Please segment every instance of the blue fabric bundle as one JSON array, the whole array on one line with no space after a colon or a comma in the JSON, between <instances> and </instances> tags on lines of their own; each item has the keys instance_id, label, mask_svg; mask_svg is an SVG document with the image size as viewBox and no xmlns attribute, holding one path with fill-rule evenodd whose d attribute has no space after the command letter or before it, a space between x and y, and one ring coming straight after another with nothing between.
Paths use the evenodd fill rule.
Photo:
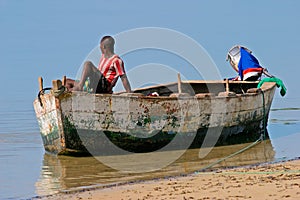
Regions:
<instances>
[{"instance_id":1,"label":"blue fabric bundle","mask_svg":"<svg viewBox=\"0 0 300 200\"><path fill-rule=\"evenodd\" d=\"M261 68L260 64L259 66L259 61L250 53L247 51L242 47L241 46L240 53L241 57L239 63L238 62L239 75L242 81L243 79L243 71L248 69L251 68Z\"/></svg>"}]
</instances>

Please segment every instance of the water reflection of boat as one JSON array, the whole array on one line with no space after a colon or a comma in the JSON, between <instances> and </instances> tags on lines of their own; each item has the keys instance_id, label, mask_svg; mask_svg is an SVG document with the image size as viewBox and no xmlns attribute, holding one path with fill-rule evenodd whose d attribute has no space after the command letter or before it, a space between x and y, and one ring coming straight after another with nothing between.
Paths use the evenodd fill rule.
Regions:
<instances>
[{"instance_id":1,"label":"water reflection of boat","mask_svg":"<svg viewBox=\"0 0 300 200\"><path fill-rule=\"evenodd\" d=\"M42 94L33 102L44 145L46 151L57 154L88 152L94 155L125 154L129 151L141 153L150 152L165 148L172 149L185 149L190 147L208 146L237 144L254 141L258 138L264 129L263 121L267 119L276 87L275 83L269 82L262 85L261 89L257 89L258 82L236 81L232 82L224 81L186 81L161 85L138 89L129 94L91 94L83 92L59 92L58 88L62 88L61 83L58 79L53 85L52 92L48 94ZM147 95L155 92L160 95L155 97ZM213 138L214 142L206 142L208 138Z\"/></svg>"},{"instance_id":2,"label":"water reflection of boat","mask_svg":"<svg viewBox=\"0 0 300 200\"><path fill-rule=\"evenodd\" d=\"M103 173L107 175L114 172L115 170L109 168L104 165L93 157L75 157L57 156L46 154L44 154L43 165L39 179L36 183L36 193L39 195L45 195L55 193L61 190L65 190L78 187L91 185L92 184L98 184L97 180L105 177Z\"/></svg>"},{"instance_id":3,"label":"water reflection of boat","mask_svg":"<svg viewBox=\"0 0 300 200\"><path fill-rule=\"evenodd\" d=\"M104 165L95 158L93 157L81 157L55 156L46 154L45 153L40 177L36 184L36 193L39 195L46 195L55 193L59 191L69 190L88 187L97 185L99 188L103 185L115 183L134 181L151 179L161 177L166 177L186 173L190 173L199 170L216 161L243 148L250 144L239 144L235 145L214 147L210 153L204 158L200 159L198 155L200 149L189 149L177 160L165 168L151 172L143 173L126 173L112 169ZM275 153L270 140L265 140L244 152L222 162L214 167L223 167L249 165L254 164L272 161L274 158ZM171 152L158 152L159 156L158 162L169 156ZM133 169L135 163L131 163L132 158L128 158L128 163L120 162L120 165L127 165ZM147 156L146 152L145 154L134 154L129 156ZM119 154L113 157L121 157Z\"/></svg>"}]
</instances>

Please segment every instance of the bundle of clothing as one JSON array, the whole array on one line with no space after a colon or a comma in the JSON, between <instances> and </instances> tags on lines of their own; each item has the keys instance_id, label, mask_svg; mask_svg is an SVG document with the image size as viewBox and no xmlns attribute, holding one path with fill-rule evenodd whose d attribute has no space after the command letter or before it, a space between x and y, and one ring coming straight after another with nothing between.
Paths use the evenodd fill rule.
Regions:
<instances>
[{"instance_id":1,"label":"bundle of clothing","mask_svg":"<svg viewBox=\"0 0 300 200\"><path fill-rule=\"evenodd\" d=\"M261 76L264 70L264 68L260 66L258 59L257 59L252 55L250 50L245 47L240 46L236 44L228 53L227 58L234 69L238 72L239 76L230 79L233 80L237 80L254 81L258 80Z\"/></svg>"},{"instance_id":2,"label":"bundle of clothing","mask_svg":"<svg viewBox=\"0 0 300 200\"><path fill-rule=\"evenodd\" d=\"M279 86L280 90L280 93L283 97L286 93L287 89L283 83L283 81L268 73L268 71L260 65L258 59L252 55L252 53L248 48L238 45L236 45L230 49L227 55L227 59L230 63L234 70L238 72L239 76L229 79L232 80L255 81L260 80L263 73L264 74L268 77L263 79L259 82L259 83L257 87L260 88L264 82L275 82L278 88Z\"/></svg>"}]
</instances>

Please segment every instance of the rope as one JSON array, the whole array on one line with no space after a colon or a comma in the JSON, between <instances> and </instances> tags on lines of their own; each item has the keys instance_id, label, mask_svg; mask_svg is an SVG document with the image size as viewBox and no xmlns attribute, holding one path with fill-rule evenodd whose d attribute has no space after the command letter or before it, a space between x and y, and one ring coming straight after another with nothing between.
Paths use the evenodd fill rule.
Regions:
<instances>
[{"instance_id":1,"label":"rope","mask_svg":"<svg viewBox=\"0 0 300 200\"><path fill-rule=\"evenodd\" d=\"M222 175L231 175L248 174L261 174L265 175L274 174L291 174L300 173L300 170L278 170L276 171L252 171L254 172L248 171L249 172L245 171L239 172L238 171L234 172L236 171L230 172L222 172ZM206 175L213 174L216 172L198 172L195 174L199 174Z\"/></svg>"},{"instance_id":2,"label":"rope","mask_svg":"<svg viewBox=\"0 0 300 200\"><path fill-rule=\"evenodd\" d=\"M262 141L266 138L266 117L265 100L264 93L261 89L262 96L263 110L263 131L259 138L256 141L245 147L236 152L229 155L214 162L208 165L197 172L196 173L203 171L204 171L227 159L237 155L251 148L256 145Z\"/></svg>"},{"instance_id":3,"label":"rope","mask_svg":"<svg viewBox=\"0 0 300 200\"><path fill-rule=\"evenodd\" d=\"M234 153L229 155L214 162L208 165L200 170L199 171L199 172L204 171L212 167L217 164L218 164L223 161L227 159L237 155L251 148L263 140L262 135L261 135L259 139L247 146Z\"/></svg>"},{"instance_id":4,"label":"rope","mask_svg":"<svg viewBox=\"0 0 300 200\"><path fill-rule=\"evenodd\" d=\"M266 139L266 115L265 102L265 98L263 90L261 90L262 95L263 107L263 136L262 134L263 140Z\"/></svg>"},{"instance_id":5,"label":"rope","mask_svg":"<svg viewBox=\"0 0 300 200\"><path fill-rule=\"evenodd\" d=\"M38 99L41 107L43 107L43 104L41 99L41 95L44 95L46 90L51 90L51 93L56 97L57 97L63 93L66 89L65 86L61 86L59 89L54 91L51 87L45 88L43 88L43 89L39 91L38 95Z\"/></svg>"},{"instance_id":6,"label":"rope","mask_svg":"<svg viewBox=\"0 0 300 200\"><path fill-rule=\"evenodd\" d=\"M43 107L43 104L40 96L45 94L46 89L47 90L51 90L53 88L47 87L49 88L43 88L43 89L39 91L38 95L38 99L40 103L40 106Z\"/></svg>"},{"instance_id":7,"label":"rope","mask_svg":"<svg viewBox=\"0 0 300 200\"><path fill-rule=\"evenodd\" d=\"M62 86L57 90L53 90L52 88L51 93L56 97L57 97L61 95L65 90L66 88L63 86Z\"/></svg>"}]
</instances>

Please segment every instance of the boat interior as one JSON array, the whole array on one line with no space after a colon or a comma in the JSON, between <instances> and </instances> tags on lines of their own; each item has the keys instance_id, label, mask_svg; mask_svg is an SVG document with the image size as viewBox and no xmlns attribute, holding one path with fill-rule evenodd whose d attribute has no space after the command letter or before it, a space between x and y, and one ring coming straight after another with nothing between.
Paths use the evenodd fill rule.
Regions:
<instances>
[{"instance_id":1,"label":"boat interior","mask_svg":"<svg viewBox=\"0 0 300 200\"><path fill-rule=\"evenodd\" d=\"M139 93L145 96L166 96L168 97L174 94L181 94L179 93L186 94L192 96L198 95L199 96L203 95L210 96L219 96L225 94L238 94L253 93L257 93L258 89L256 88L259 82L257 81L183 81L179 84L176 82L168 84L151 86L134 90L134 93Z\"/></svg>"}]
</instances>

